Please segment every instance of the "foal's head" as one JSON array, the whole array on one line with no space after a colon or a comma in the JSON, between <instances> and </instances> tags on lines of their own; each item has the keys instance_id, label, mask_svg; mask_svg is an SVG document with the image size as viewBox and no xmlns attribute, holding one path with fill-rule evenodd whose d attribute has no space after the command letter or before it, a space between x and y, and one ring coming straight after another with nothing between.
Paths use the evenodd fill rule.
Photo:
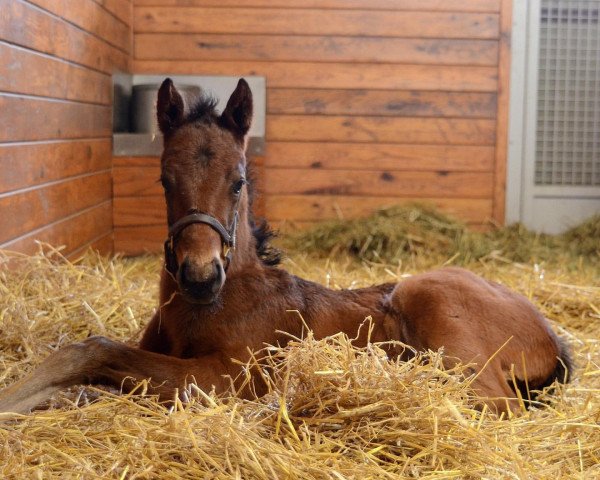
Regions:
<instances>
[{"instance_id":1,"label":"foal's head","mask_svg":"<svg viewBox=\"0 0 600 480\"><path fill-rule=\"evenodd\" d=\"M246 175L245 139L252 120L252 94L246 81L241 79L220 116L215 111L216 102L210 98L203 97L185 114L183 99L169 78L160 87L157 104L157 116L160 129L164 136L164 149L161 161L161 182L164 188L169 228L169 236L165 244L166 268L176 281L180 291L189 302L207 305L215 300L225 281L226 271L244 260L244 251L253 250L251 234L247 220L248 198Z\"/></svg>"}]
</instances>

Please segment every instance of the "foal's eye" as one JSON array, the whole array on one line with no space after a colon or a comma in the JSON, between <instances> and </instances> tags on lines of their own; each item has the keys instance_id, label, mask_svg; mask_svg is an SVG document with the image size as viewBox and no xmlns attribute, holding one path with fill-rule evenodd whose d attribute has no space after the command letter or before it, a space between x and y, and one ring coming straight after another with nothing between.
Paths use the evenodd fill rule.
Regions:
<instances>
[{"instance_id":1,"label":"foal's eye","mask_svg":"<svg viewBox=\"0 0 600 480\"><path fill-rule=\"evenodd\" d=\"M165 191L165 192L169 192L171 190L172 184L166 177L162 176L160 178L160 182L162 185Z\"/></svg>"},{"instance_id":2,"label":"foal's eye","mask_svg":"<svg viewBox=\"0 0 600 480\"><path fill-rule=\"evenodd\" d=\"M233 184L232 190L235 195L239 195L243 187L246 182L244 179L241 179L239 180Z\"/></svg>"}]
</instances>

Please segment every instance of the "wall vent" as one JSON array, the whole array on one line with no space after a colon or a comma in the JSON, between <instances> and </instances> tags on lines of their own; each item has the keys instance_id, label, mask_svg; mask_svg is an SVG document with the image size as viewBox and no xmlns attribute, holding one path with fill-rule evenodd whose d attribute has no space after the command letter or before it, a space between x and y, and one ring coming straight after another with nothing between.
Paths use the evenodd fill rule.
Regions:
<instances>
[{"instance_id":1,"label":"wall vent","mask_svg":"<svg viewBox=\"0 0 600 480\"><path fill-rule=\"evenodd\" d=\"M600 0L577 1L561 0L541 0L541 10L537 128L535 185L570 186L600 186L600 27L599 22Z\"/></svg>"}]
</instances>

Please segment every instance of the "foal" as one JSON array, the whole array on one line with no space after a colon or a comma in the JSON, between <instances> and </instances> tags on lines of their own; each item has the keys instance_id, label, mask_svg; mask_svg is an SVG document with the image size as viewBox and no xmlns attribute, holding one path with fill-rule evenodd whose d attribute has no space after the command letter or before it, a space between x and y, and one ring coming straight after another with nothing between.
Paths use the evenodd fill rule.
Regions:
<instances>
[{"instance_id":1,"label":"foal","mask_svg":"<svg viewBox=\"0 0 600 480\"><path fill-rule=\"evenodd\" d=\"M169 234L165 246L165 265L161 275L159 309L146 328L138 349L98 336L60 349L26 377L0 392L0 411L27 412L58 390L75 384L98 383L129 387L146 378L152 391L167 400L192 381L202 389L225 392L241 371L240 364L266 345L285 345L290 335L301 336L303 325L298 315L285 312L296 309L317 339L343 331L359 345L367 343L365 329L358 328L367 316L372 316L371 342L399 340L419 350L444 348L448 364L458 361L475 365L474 389L490 407L499 412L519 409L515 389L524 384L533 389L549 386L554 380L567 381L570 364L567 350L535 307L524 297L460 268L448 268L414 276L396 284L386 284L355 290L332 291L316 283L298 278L275 266L278 257L268 247L269 230L254 227L250 217L245 155L246 139L252 116L252 97L248 84L241 78L221 116L216 113L214 100L201 97L186 115L182 98L169 78L158 92L157 117L164 139L161 180L166 199Z\"/></svg>"}]
</instances>

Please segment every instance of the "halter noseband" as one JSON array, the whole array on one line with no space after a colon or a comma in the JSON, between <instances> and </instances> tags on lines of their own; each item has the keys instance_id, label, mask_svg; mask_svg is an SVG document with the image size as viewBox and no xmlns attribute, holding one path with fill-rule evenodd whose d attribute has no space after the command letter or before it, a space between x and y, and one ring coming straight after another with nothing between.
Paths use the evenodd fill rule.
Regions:
<instances>
[{"instance_id":1,"label":"halter noseband","mask_svg":"<svg viewBox=\"0 0 600 480\"><path fill-rule=\"evenodd\" d=\"M239 216L238 212L239 200L237 201L232 222L228 231L215 217L202 213L196 213L185 216L177 221L169 227L168 237L164 244L165 256L165 266L168 272L174 277L177 273L179 267L174 249L178 237L182 231L190 225L199 223L208 225L221 236L223 246L224 270L226 271L229 266L236 244L236 230Z\"/></svg>"}]
</instances>

